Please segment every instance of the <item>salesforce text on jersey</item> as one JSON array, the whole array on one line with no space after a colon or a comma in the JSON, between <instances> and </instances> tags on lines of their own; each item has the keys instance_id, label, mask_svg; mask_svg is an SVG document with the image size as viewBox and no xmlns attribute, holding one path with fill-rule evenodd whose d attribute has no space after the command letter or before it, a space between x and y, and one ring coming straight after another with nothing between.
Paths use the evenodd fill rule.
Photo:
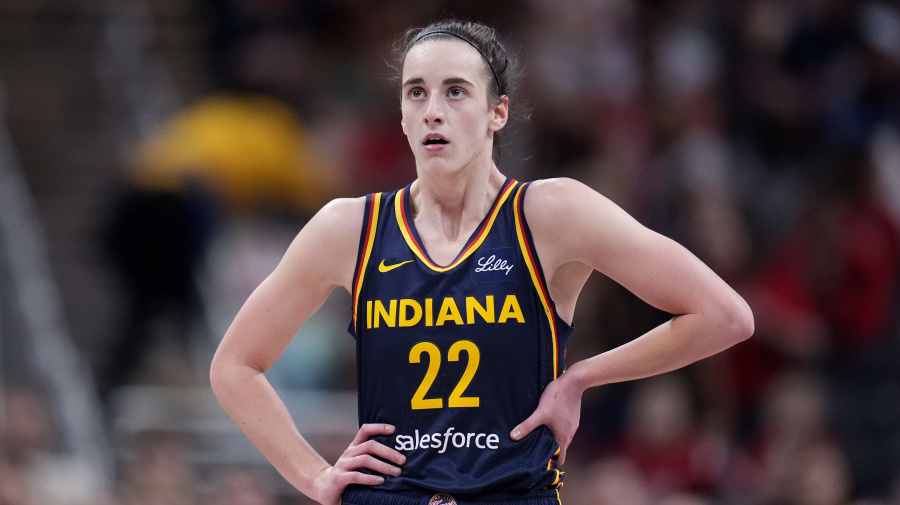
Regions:
<instances>
[{"instance_id":1,"label":"salesforce text on jersey","mask_svg":"<svg viewBox=\"0 0 900 505\"><path fill-rule=\"evenodd\" d=\"M488 449L495 450L499 448L500 437L496 434L454 432L456 428L450 427L444 433L420 434L418 428L413 435L396 435L394 449L405 451L421 449L438 449L438 454L443 454L449 447L462 448L474 447L480 449Z\"/></svg>"}]
</instances>

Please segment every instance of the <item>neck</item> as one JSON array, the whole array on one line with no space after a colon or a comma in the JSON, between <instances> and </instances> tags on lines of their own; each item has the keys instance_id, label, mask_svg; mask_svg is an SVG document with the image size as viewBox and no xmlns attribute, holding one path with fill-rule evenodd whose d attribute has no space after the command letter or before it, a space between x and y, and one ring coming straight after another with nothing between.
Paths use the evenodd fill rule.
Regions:
<instances>
[{"instance_id":1,"label":"neck","mask_svg":"<svg viewBox=\"0 0 900 505\"><path fill-rule=\"evenodd\" d=\"M447 174L437 174L420 171L419 177L413 184L410 191L410 200L413 216L419 226L420 222L430 228L440 230L442 234L451 239L457 238L460 233L478 225L487 213L506 179L492 162L483 169L475 171L459 171Z\"/></svg>"}]
</instances>

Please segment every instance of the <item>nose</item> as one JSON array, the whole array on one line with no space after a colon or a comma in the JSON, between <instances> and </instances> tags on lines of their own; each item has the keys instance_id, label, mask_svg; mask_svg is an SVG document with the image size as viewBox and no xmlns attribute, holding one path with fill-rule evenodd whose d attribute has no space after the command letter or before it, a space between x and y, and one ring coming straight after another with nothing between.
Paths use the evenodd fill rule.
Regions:
<instances>
[{"instance_id":1,"label":"nose","mask_svg":"<svg viewBox=\"0 0 900 505\"><path fill-rule=\"evenodd\" d=\"M426 124L432 123L432 122L440 124L445 121L444 108L444 104L440 94L432 93L428 100L424 113L424 120Z\"/></svg>"}]
</instances>

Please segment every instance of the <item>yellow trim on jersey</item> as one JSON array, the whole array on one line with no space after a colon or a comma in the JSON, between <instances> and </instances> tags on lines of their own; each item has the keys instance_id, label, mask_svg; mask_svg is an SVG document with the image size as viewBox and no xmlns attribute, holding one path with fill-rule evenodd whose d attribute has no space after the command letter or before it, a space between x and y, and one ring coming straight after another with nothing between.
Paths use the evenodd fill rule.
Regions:
<instances>
[{"instance_id":1,"label":"yellow trim on jersey","mask_svg":"<svg viewBox=\"0 0 900 505\"><path fill-rule=\"evenodd\" d=\"M369 214L369 225L360 268L358 272L356 285L354 287L353 314L353 319L354 331L357 327L357 316L359 296L363 282L367 266L374 243L380 208L380 204L382 193L376 193L372 195L371 211Z\"/></svg>"},{"instance_id":2,"label":"yellow trim on jersey","mask_svg":"<svg viewBox=\"0 0 900 505\"><path fill-rule=\"evenodd\" d=\"M552 486L556 486L560 483L561 477L561 472L557 469L555 469L556 475L554 482L550 485Z\"/></svg>"},{"instance_id":3,"label":"yellow trim on jersey","mask_svg":"<svg viewBox=\"0 0 900 505\"><path fill-rule=\"evenodd\" d=\"M555 380L558 376L558 348L556 324L555 325L554 314L549 303L548 296L545 292L543 284L538 274L536 265L531 256L532 252L523 233L523 227L521 215L520 195L525 185L521 185L517 191L515 198L514 212L516 227L516 231L521 250L535 287L548 318L551 331L553 352L553 379Z\"/></svg>"},{"instance_id":4,"label":"yellow trim on jersey","mask_svg":"<svg viewBox=\"0 0 900 505\"><path fill-rule=\"evenodd\" d=\"M428 258L423 249L415 240L409 226L404 221L404 212L403 204L406 188L401 189L395 197L395 215L401 232L410 248L421 261L432 270L439 272L446 272L457 266L472 254L483 243L504 203L508 198L516 184L516 180L510 180L491 212L487 223L482 227L476 240L469 244L461 255L448 266L442 267L434 263Z\"/></svg>"},{"instance_id":5,"label":"yellow trim on jersey","mask_svg":"<svg viewBox=\"0 0 900 505\"><path fill-rule=\"evenodd\" d=\"M560 483L561 477L564 473L558 469L553 469L552 466L554 459L558 457L561 452L561 448L558 447L553 456L548 462L547 471L552 469L556 472L556 476L553 482L549 487L555 486Z\"/></svg>"}]
</instances>

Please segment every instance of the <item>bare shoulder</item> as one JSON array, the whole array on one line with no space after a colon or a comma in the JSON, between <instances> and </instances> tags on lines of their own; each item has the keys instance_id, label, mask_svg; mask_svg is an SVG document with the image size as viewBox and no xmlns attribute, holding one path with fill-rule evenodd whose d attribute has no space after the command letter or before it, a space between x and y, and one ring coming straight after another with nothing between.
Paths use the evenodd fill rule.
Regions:
<instances>
[{"instance_id":1,"label":"bare shoulder","mask_svg":"<svg viewBox=\"0 0 900 505\"><path fill-rule=\"evenodd\" d=\"M579 237L584 237L584 231L577 228L588 219L593 218L585 202L600 196L581 182L568 178L553 178L533 181L529 186L523 202L523 211L534 241L537 253L553 289L558 270L565 265L570 265L566 270L572 272L572 265L583 264L575 267L575 277L581 279L590 273L590 269L580 253ZM556 295L556 301L565 304L566 295Z\"/></svg>"},{"instance_id":2,"label":"bare shoulder","mask_svg":"<svg viewBox=\"0 0 900 505\"><path fill-rule=\"evenodd\" d=\"M560 265L574 261L589 265L595 269L602 269L605 260L623 252L626 245L650 232L612 201L581 182L567 177L534 181L525 196L524 211L536 243L543 243L544 254Z\"/></svg>"},{"instance_id":3,"label":"bare shoulder","mask_svg":"<svg viewBox=\"0 0 900 505\"><path fill-rule=\"evenodd\" d=\"M340 285L346 288L352 284L352 278L358 250L358 244L363 223L366 197L342 198L333 200L320 209L301 230L289 248L278 269L291 271L301 266L306 274L313 274L322 281L336 286Z\"/></svg>"},{"instance_id":4,"label":"bare shoulder","mask_svg":"<svg viewBox=\"0 0 900 505\"><path fill-rule=\"evenodd\" d=\"M525 197L524 206L525 215L533 234L552 237L554 242L564 243L566 238L586 225L610 218L619 208L609 200L583 183L569 178L554 178L534 181L529 187Z\"/></svg>"},{"instance_id":5,"label":"bare shoulder","mask_svg":"<svg viewBox=\"0 0 900 505\"><path fill-rule=\"evenodd\" d=\"M526 194L526 217L530 219L532 215L536 218L555 219L556 213L577 210L584 200L602 196L581 182L570 178L553 178L537 180L531 183Z\"/></svg>"},{"instance_id":6,"label":"bare shoulder","mask_svg":"<svg viewBox=\"0 0 900 505\"><path fill-rule=\"evenodd\" d=\"M321 242L318 243L323 246L345 246L358 241L361 231L364 214L366 197L340 198L333 200L320 209L307 224L301 232L301 236L305 232Z\"/></svg>"},{"instance_id":7,"label":"bare shoulder","mask_svg":"<svg viewBox=\"0 0 900 505\"><path fill-rule=\"evenodd\" d=\"M361 231L362 223L364 216L366 197L359 197L355 198L339 198L331 201L320 209L308 224L314 224L318 228L324 228L331 231L336 238L350 238L357 240Z\"/></svg>"},{"instance_id":8,"label":"bare shoulder","mask_svg":"<svg viewBox=\"0 0 900 505\"><path fill-rule=\"evenodd\" d=\"M554 228L585 224L574 219L579 216L590 216L593 220L602 219L611 219L624 212L615 203L582 182L569 178L553 178L534 181L529 187L525 197L525 213L530 225L539 225L544 223Z\"/></svg>"}]
</instances>

